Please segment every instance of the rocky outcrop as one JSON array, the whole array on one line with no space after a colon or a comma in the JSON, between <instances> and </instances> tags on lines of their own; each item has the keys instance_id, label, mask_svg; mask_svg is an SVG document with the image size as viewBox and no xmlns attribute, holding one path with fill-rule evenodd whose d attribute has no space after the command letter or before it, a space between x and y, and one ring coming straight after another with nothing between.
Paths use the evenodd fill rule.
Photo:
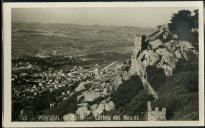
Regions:
<instances>
[{"instance_id":1,"label":"rocky outcrop","mask_svg":"<svg viewBox=\"0 0 205 128\"><path fill-rule=\"evenodd\" d=\"M140 52L142 53L133 54L131 58L131 64L129 72L129 76L138 75L141 79L142 80L144 87L149 91L147 92L151 94L157 99L158 97L156 93L152 87L147 80L147 72L146 70L148 66L152 66L157 68L159 69L163 69L166 77L172 76L175 69L178 63L191 60L197 56L197 53L192 44L186 41L182 41L174 39L175 38L170 38L170 32L163 26L162 28L161 26L157 32L152 34L147 37L146 42L148 45L148 49L145 49ZM144 43L142 42L137 42L140 43ZM170 39L168 39L168 35ZM135 49L139 49L138 47ZM164 41L165 39L166 38L166 41Z\"/></svg>"},{"instance_id":2,"label":"rocky outcrop","mask_svg":"<svg viewBox=\"0 0 205 128\"><path fill-rule=\"evenodd\" d=\"M92 85L92 82L88 81L86 82L81 82L75 89L76 92L78 92L89 89Z\"/></svg>"},{"instance_id":3,"label":"rocky outcrop","mask_svg":"<svg viewBox=\"0 0 205 128\"><path fill-rule=\"evenodd\" d=\"M103 113L105 109L105 102L102 101L98 106L97 109L94 110L92 114L95 116L97 116Z\"/></svg>"},{"instance_id":4,"label":"rocky outcrop","mask_svg":"<svg viewBox=\"0 0 205 128\"><path fill-rule=\"evenodd\" d=\"M77 103L76 107L77 107L75 114L70 113L71 114L64 115L63 119L66 121L73 120L84 120L89 116L97 116L102 114L102 113L107 111L108 112L115 110L115 105L113 101L111 100L110 96L112 92L113 91L119 87L122 82L122 79L120 75L112 78L109 83L104 81L95 80L93 81L81 82L75 89L76 99Z\"/></svg>"},{"instance_id":5,"label":"rocky outcrop","mask_svg":"<svg viewBox=\"0 0 205 128\"><path fill-rule=\"evenodd\" d=\"M184 41L176 40L164 26L162 26L155 32L143 39L140 36L136 37L141 39L135 39L135 46L133 54L132 53L130 61L125 63L117 64L119 62L114 62L101 70L94 73L98 74L95 80L90 81L82 82L75 88L76 99L77 103L77 108L75 114L69 113L62 118L66 121L71 120L76 120L76 116L80 116L84 119L89 116L95 116L103 114L104 112L108 112L115 111L116 107L113 99L110 98L112 93L118 91L119 87L126 86L126 84L122 84L130 80L132 77L138 78L139 82L133 83L137 86L142 86L147 93L152 95L156 100L159 98L158 95L150 83L149 79L146 77L151 76L147 74L148 67L153 67L162 71L165 77L169 77L173 75L175 69L178 64L185 61L189 61L195 59L197 55L197 53L191 43ZM138 44L136 43L146 43L144 44Z\"/></svg>"},{"instance_id":6,"label":"rocky outcrop","mask_svg":"<svg viewBox=\"0 0 205 128\"><path fill-rule=\"evenodd\" d=\"M121 83L122 85L122 79L120 75L117 75L114 79L112 85L113 83L114 88L117 89L118 88Z\"/></svg>"},{"instance_id":7,"label":"rocky outcrop","mask_svg":"<svg viewBox=\"0 0 205 128\"><path fill-rule=\"evenodd\" d=\"M105 110L109 112L110 111L114 110L115 108L114 102L112 101L111 101L105 104Z\"/></svg>"},{"instance_id":8,"label":"rocky outcrop","mask_svg":"<svg viewBox=\"0 0 205 128\"><path fill-rule=\"evenodd\" d=\"M158 40L150 41L149 45L148 45L150 49L156 49L160 47L163 47L163 43L160 39L156 39Z\"/></svg>"},{"instance_id":9,"label":"rocky outcrop","mask_svg":"<svg viewBox=\"0 0 205 128\"><path fill-rule=\"evenodd\" d=\"M93 92L95 91L89 92L87 91L82 93L83 97L84 97L83 102L93 102L99 98L101 97L101 93L99 92Z\"/></svg>"},{"instance_id":10,"label":"rocky outcrop","mask_svg":"<svg viewBox=\"0 0 205 128\"><path fill-rule=\"evenodd\" d=\"M90 115L91 111L90 113L90 110L88 110L88 107L79 107L76 112L76 116L77 115L82 119L83 119Z\"/></svg>"}]
</instances>

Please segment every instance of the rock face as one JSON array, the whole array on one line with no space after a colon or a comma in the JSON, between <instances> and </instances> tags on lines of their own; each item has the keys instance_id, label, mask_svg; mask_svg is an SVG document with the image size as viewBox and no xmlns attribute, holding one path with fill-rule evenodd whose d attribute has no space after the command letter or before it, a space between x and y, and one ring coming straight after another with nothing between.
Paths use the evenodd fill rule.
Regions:
<instances>
[{"instance_id":1,"label":"rock face","mask_svg":"<svg viewBox=\"0 0 205 128\"><path fill-rule=\"evenodd\" d=\"M110 111L115 109L115 106L113 101L109 101L111 102L105 104L105 109L106 111Z\"/></svg>"},{"instance_id":2,"label":"rock face","mask_svg":"<svg viewBox=\"0 0 205 128\"><path fill-rule=\"evenodd\" d=\"M94 110L93 113L94 116L97 116L103 113L105 109L105 102L101 102L97 108L97 109Z\"/></svg>"},{"instance_id":3,"label":"rock face","mask_svg":"<svg viewBox=\"0 0 205 128\"><path fill-rule=\"evenodd\" d=\"M131 65L129 70L129 74L130 76L137 75L139 76L144 84L144 88L148 89L148 93L152 94L155 98L157 98L157 94L147 80L147 75L146 68L149 66L153 66L160 69L163 69L166 77L172 76L174 71L176 67L179 62L187 61L191 60L197 56L196 50L194 48L192 44L186 41L180 41L175 39L171 39L169 31L164 27L160 27L159 30L149 36L147 36L147 39L145 39L148 45L148 49L145 49L140 52L140 54L133 54L131 57ZM139 49L137 46L135 49ZM140 43L145 43L143 42L137 42Z\"/></svg>"},{"instance_id":4,"label":"rock face","mask_svg":"<svg viewBox=\"0 0 205 128\"><path fill-rule=\"evenodd\" d=\"M79 95L78 97L77 95L77 102L79 102L83 100L84 98L84 96L83 95Z\"/></svg>"},{"instance_id":5,"label":"rock face","mask_svg":"<svg viewBox=\"0 0 205 128\"><path fill-rule=\"evenodd\" d=\"M87 103L79 103L81 104L77 104L77 106L84 107L88 107L90 105Z\"/></svg>"},{"instance_id":6,"label":"rock face","mask_svg":"<svg viewBox=\"0 0 205 128\"><path fill-rule=\"evenodd\" d=\"M118 88L121 83L122 85L122 79L120 75L117 75L114 79L113 84L115 89L117 89Z\"/></svg>"},{"instance_id":7,"label":"rock face","mask_svg":"<svg viewBox=\"0 0 205 128\"><path fill-rule=\"evenodd\" d=\"M109 95L109 91L108 88L104 88L103 91L103 95L106 95L104 96Z\"/></svg>"},{"instance_id":8,"label":"rock face","mask_svg":"<svg viewBox=\"0 0 205 128\"><path fill-rule=\"evenodd\" d=\"M84 97L83 101L86 102L93 102L97 99L101 97L101 93L99 92L84 92L83 95Z\"/></svg>"},{"instance_id":9,"label":"rock face","mask_svg":"<svg viewBox=\"0 0 205 128\"><path fill-rule=\"evenodd\" d=\"M89 115L90 115L91 112L88 110L88 107L79 107L76 112L76 115L78 115L83 118L84 118Z\"/></svg>"},{"instance_id":10,"label":"rock face","mask_svg":"<svg viewBox=\"0 0 205 128\"><path fill-rule=\"evenodd\" d=\"M143 57L143 63L145 66L145 67L154 65L160 60L160 56L157 54L152 50L147 50L144 56L143 55L144 59Z\"/></svg>"},{"instance_id":11,"label":"rock face","mask_svg":"<svg viewBox=\"0 0 205 128\"><path fill-rule=\"evenodd\" d=\"M93 112L94 111L98 108L98 104L94 104L90 106L90 110Z\"/></svg>"},{"instance_id":12,"label":"rock face","mask_svg":"<svg viewBox=\"0 0 205 128\"><path fill-rule=\"evenodd\" d=\"M163 43L160 39L156 39L158 40L150 41L149 46L151 49L156 49L160 47L163 47Z\"/></svg>"},{"instance_id":13,"label":"rock face","mask_svg":"<svg viewBox=\"0 0 205 128\"><path fill-rule=\"evenodd\" d=\"M92 86L92 82L88 81L89 82L81 82L75 89L76 92L82 91L87 89L91 87Z\"/></svg>"},{"instance_id":14,"label":"rock face","mask_svg":"<svg viewBox=\"0 0 205 128\"><path fill-rule=\"evenodd\" d=\"M118 104L115 100L110 98L112 93L118 91L120 86L124 87L126 82L129 82L133 77L138 79L138 82L134 81L132 84L138 86L140 80L140 87L144 88L147 93L152 95L156 100L159 98L158 95L150 83L150 67L154 69L160 70L160 73L163 74L164 78L169 77L173 75L175 69L179 63L189 61L197 57L197 53L191 43L184 41L175 40L165 27L160 27L157 31L148 36L138 36L135 40L133 53L132 53L130 61L126 62L123 67L123 65L113 66L113 65L106 67L106 70L99 70L100 73L98 74L97 78L91 81L81 82L75 89L76 98L77 104L77 108L75 114L69 113L62 118L66 121L72 120L76 120L76 116L80 116L82 120L89 116L97 116L102 114L105 112L109 112L117 110L115 103ZM159 110L157 108L156 111L150 111L149 120L163 120L161 119L155 118L155 116L162 117L163 113L159 116L157 111ZM110 66L113 68L109 70ZM112 63L115 64L116 62Z\"/></svg>"},{"instance_id":15,"label":"rock face","mask_svg":"<svg viewBox=\"0 0 205 128\"><path fill-rule=\"evenodd\" d=\"M124 71L122 75L122 80L125 81L129 80L129 78L130 80L129 75L127 71Z\"/></svg>"}]
</instances>

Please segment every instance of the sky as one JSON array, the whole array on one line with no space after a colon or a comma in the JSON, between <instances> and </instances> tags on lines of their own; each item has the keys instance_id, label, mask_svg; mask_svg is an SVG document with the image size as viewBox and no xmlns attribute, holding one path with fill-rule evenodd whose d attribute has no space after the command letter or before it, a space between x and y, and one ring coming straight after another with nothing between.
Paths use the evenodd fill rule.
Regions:
<instances>
[{"instance_id":1,"label":"sky","mask_svg":"<svg viewBox=\"0 0 205 128\"><path fill-rule=\"evenodd\" d=\"M12 9L12 22L25 22L29 23L31 22L52 23L67 23L71 24L90 25L95 25L116 26L127 26L146 27L150 27L152 28L162 24L167 24L170 20L173 14L183 9L184 9L192 11L196 8L184 8L168 7L164 8L160 7L151 7L147 8L145 7L141 7L117 8L101 8L98 7L94 8L16 8Z\"/></svg>"}]
</instances>

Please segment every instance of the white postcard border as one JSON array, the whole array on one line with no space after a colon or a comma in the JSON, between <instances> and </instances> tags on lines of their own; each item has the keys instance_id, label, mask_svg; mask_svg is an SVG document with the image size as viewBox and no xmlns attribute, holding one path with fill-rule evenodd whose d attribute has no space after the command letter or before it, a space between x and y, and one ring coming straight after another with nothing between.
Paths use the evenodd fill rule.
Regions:
<instances>
[{"instance_id":1,"label":"white postcard border","mask_svg":"<svg viewBox=\"0 0 205 128\"><path fill-rule=\"evenodd\" d=\"M44 2L38 3L3 3L3 36L2 34L3 40L3 75L4 79L3 80L3 108L4 106L3 113L3 126L8 127L96 127L101 126L105 127L118 126L125 126L123 127L130 126L204 126L204 47L203 12L203 2L197 1L190 1L188 2L81 2L75 3L77 2L72 2L66 3L62 2L54 3L56 2L48 3ZM67 8L69 7L77 7L75 8L84 7L195 7L199 8L199 121L90 121L64 122L11 122L11 64L11 9L14 8Z\"/></svg>"}]
</instances>

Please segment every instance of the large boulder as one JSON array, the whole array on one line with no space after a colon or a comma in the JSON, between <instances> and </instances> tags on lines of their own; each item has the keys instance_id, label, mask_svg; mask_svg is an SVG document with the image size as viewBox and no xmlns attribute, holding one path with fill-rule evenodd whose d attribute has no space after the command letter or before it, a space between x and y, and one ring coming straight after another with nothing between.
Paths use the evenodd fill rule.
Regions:
<instances>
[{"instance_id":1,"label":"large boulder","mask_svg":"<svg viewBox=\"0 0 205 128\"><path fill-rule=\"evenodd\" d=\"M78 95L77 98L77 102L81 102L84 98L84 96L82 95Z\"/></svg>"},{"instance_id":2,"label":"large boulder","mask_svg":"<svg viewBox=\"0 0 205 128\"><path fill-rule=\"evenodd\" d=\"M81 103L76 105L79 107L89 107L89 104L87 103Z\"/></svg>"},{"instance_id":3,"label":"large boulder","mask_svg":"<svg viewBox=\"0 0 205 128\"><path fill-rule=\"evenodd\" d=\"M88 81L86 82L81 82L75 89L76 92L78 92L89 89L91 86L92 88L92 82Z\"/></svg>"},{"instance_id":4,"label":"large boulder","mask_svg":"<svg viewBox=\"0 0 205 128\"><path fill-rule=\"evenodd\" d=\"M100 98L102 94L99 92L93 92L95 91L91 92L85 91L87 92L82 93L82 94L84 97L83 101L86 102L93 102L99 98Z\"/></svg>"},{"instance_id":5,"label":"large boulder","mask_svg":"<svg viewBox=\"0 0 205 128\"><path fill-rule=\"evenodd\" d=\"M98 107L98 108L93 111L93 115L96 116L97 116L103 113L105 109L105 102L101 102Z\"/></svg>"},{"instance_id":6,"label":"large boulder","mask_svg":"<svg viewBox=\"0 0 205 128\"><path fill-rule=\"evenodd\" d=\"M182 59L182 58L186 60L186 61L191 60L194 55L196 54L194 46L189 42L185 41L176 41L172 40L166 43L165 44L165 45L168 50L169 51L173 53L178 57L176 58Z\"/></svg>"},{"instance_id":7,"label":"large boulder","mask_svg":"<svg viewBox=\"0 0 205 128\"><path fill-rule=\"evenodd\" d=\"M80 116L82 118L89 116L91 112L88 110L88 107L79 107L76 112L76 115Z\"/></svg>"},{"instance_id":8,"label":"large boulder","mask_svg":"<svg viewBox=\"0 0 205 128\"><path fill-rule=\"evenodd\" d=\"M103 90L103 95L106 96L110 94L108 86L107 88L106 86Z\"/></svg>"},{"instance_id":9,"label":"large boulder","mask_svg":"<svg viewBox=\"0 0 205 128\"><path fill-rule=\"evenodd\" d=\"M191 59L195 58L196 54L195 49L192 44L186 41L182 41L178 43L180 44L179 45L181 49L181 54L182 52L183 57L186 61L193 60Z\"/></svg>"},{"instance_id":10,"label":"large boulder","mask_svg":"<svg viewBox=\"0 0 205 128\"><path fill-rule=\"evenodd\" d=\"M111 111L115 109L115 106L113 101L111 101L105 104L105 110L107 111Z\"/></svg>"},{"instance_id":11,"label":"large boulder","mask_svg":"<svg viewBox=\"0 0 205 128\"><path fill-rule=\"evenodd\" d=\"M194 48L194 47L190 42L184 41L180 41L179 43L180 47L181 47L186 51L190 50L188 49L193 50Z\"/></svg>"},{"instance_id":12,"label":"large boulder","mask_svg":"<svg viewBox=\"0 0 205 128\"><path fill-rule=\"evenodd\" d=\"M158 40L150 41L149 46L150 47L152 48L150 49L155 49L163 46L163 42L159 39L156 39Z\"/></svg>"},{"instance_id":13,"label":"large boulder","mask_svg":"<svg viewBox=\"0 0 205 128\"><path fill-rule=\"evenodd\" d=\"M131 67L129 71L129 73L130 77L136 75L140 76L141 77L146 77L146 68L144 64L140 61L136 61L133 65L133 67L131 64Z\"/></svg>"},{"instance_id":14,"label":"large boulder","mask_svg":"<svg viewBox=\"0 0 205 128\"><path fill-rule=\"evenodd\" d=\"M144 63L145 67L155 65L160 59L159 55L154 52L153 50L149 50L147 53L147 55L146 53L144 58L145 58L143 61L143 65Z\"/></svg>"},{"instance_id":15,"label":"large boulder","mask_svg":"<svg viewBox=\"0 0 205 128\"><path fill-rule=\"evenodd\" d=\"M173 52L179 47L178 42L174 40L170 40L170 41L164 44L167 49L171 52Z\"/></svg>"},{"instance_id":16,"label":"large boulder","mask_svg":"<svg viewBox=\"0 0 205 128\"><path fill-rule=\"evenodd\" d=\"M114 81L112 83L115 89L117 89L118 88L121 83L122 85L122 79L120 75L117 75L114 79Z\"/></svg>"},{"instance_id":17,"label":"large boulder","mask_svg":"<svg viewBox=\"0 0 205 128\"><path fill-rule=\"evenodd\" d=\"M180 54L181 56L180 52L177 53L178 57L176 57L175 53L171 52L166 48L160 48L156 50L156 53L161 56L161 58L156 65L156 67L164 69L165 75L167 76L171 76L173 72L173 70L174 70L176 66L178 61L179 61L178 56L180 59Z\"/></svg>"},{"instance_id":18,"label":"large boulder","mask_svg":"<svg viewBox=\"0 0 205 128\"><path fill-rule=\"evenodd\" d=\"M130 78L129 73L126 71L125 70L122 74L122 80L125 81L129 80Z\"/></svg>"},{"instance_id":19,"label":"large boulder","mask_svg":"<svg viewBox=\"0 0 205 128\"><path fill-rule=\"evenodd\" d=\"M107 85L105 84L107 83L103 82L100 87L103 88Z\"/></svg>"},{"instance_id":20,"label":"large boulder","mask_svg":"<svg viewBox=\"0 0 205 128\"><path fill-rule=\"evenodd\" d=\"M183 56L180 49L177 49L174 53L176 54L174 55L178 58L176 59L182 59Z\"/></svg>"},{"instance_id":21,"label":"large boulder","mask_svg":"<svg viewBox=\"0 0 205 128\"><path fill-rule=\"evenodd\" d=\"M90 110L93 112L94 111L98 108L98 104L94 104L90 106Z\"/></svg>"},{"instance_id":22,"label":"large boulder","mask_svg":"<svg viewBox=\"0 0 205 128\"><path fill-rule=\"evenodd\" d=\"M72 113L71 113L64 115L63 118L64 121L75 121L76 119L76 115Z\"/></svg>"},{"instance_id":23,"label":"large boulder","mask_svg":"<svg viewBox=\"0 0 205 128\"><path fill-rule=\"evenodd\" d=\"M163 56L163 53L167 51L167 49L165 48L158 48L157 50L156 48L156 53L161 56Z\"/></svg>"},{"instance_id":24,"label":"large boulder","mask_svg":"<svg viewBox=\"0 0 205 128\"><path fill-rule=\"evenodd\" d=\"M167 50L166 52L165 50L161 59L161 62L164 63L168 64L170 66L174 69L175 68L178 61L178 60L173 53L172 53Z\"/></svg>"},{"instance_id":25,"label":"large boulder","mask_svg":"<svg viewBox=\"0 0 205 128\"><path fill-rule=\"evenodd\" d=\"M185 61L193 60L195 59L197 54L194 48L191 43L190 43L186 41L179 41L171 40L163 45L165 45L165 48L160 48L156 49L156 53L161 57L160 61L157 63L156 67L164 69L165 74L166 76L170 76L172 75L174 70L176 67L177 63L181 60L187 60Z\"/></svg>"},{"instance_id":26,"label":"large boulder","mask_svg":"<svg viewBox=\"0 0 205 128\"><path fill-rule=\"evenodd\" d=\"M172 76L173 74L173 68L170 66L166 64L165 63L162 67L164 70L165 76Z\"/></svg>"}]
</instances>

